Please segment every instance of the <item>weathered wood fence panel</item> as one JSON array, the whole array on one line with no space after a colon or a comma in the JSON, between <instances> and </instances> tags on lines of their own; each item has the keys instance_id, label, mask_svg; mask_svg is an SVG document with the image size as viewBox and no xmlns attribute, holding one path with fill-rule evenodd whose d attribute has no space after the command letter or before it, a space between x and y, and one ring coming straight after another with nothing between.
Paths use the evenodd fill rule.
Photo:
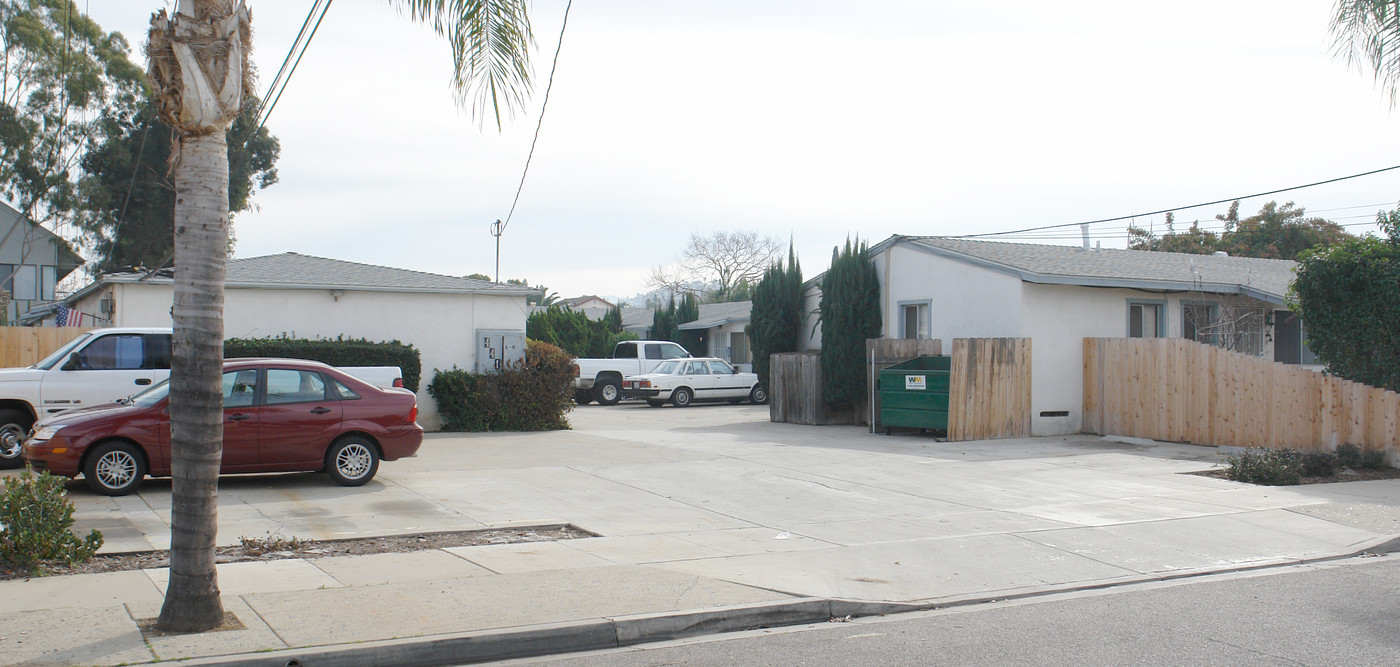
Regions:
<instances>
[{"instance_id":1,"label":"weathered wood fence panel","mask_svg":"<svg viewBox=\"0 0 1400 667\"><path fill-rule=\"evenodd\" d=\"M0 327L0 368L23 367L35 364L70 341L89 330L85 328L71 327Z\"/></svg>"},{"instance_id":2,"label":"weathered wood fence panel","mask_svg":"<svg viewBox=\"0 0 1400 667\"><path fill-rule=\"evenodd\" d=\"M952 441L1020 437L1031 435L1031 340L1026 338L989 338L985 339L953 339L948 438Z\"/></svg>"},{"instance_id":3,"label":"weathered wood fence panel","mask_svg":"<svg viewBox=\"0 0 1400 667\"><path fill-rule=\"evenodd\" d=\"M1082 430L1091 434L1112 434L1205 445L1286 448L1308 451L1329 451L1346 442L1377 450L1394 449L1400 433L1400 394L1184 339L1084 339L1084 393Z\"/></svg>"},{"instance_id":4,"label":"weathered wood fence panel","mask_svg":"<svg viewBox=\"0 0 1400 667\"><path fill-rule=\"evenodd\" d=\"M874 385L880 371L902 362L922 356L942 356L942 341L938 339L882 339L867 339L866 369L870 384L872 399L866 410L873 408L872 414L863 414L864 420L867 424L874 420L873 430L880 431L884 428L879 418L881 406L880 393Z\"/></svg>"},{"instance_id":5,"label":"weathered wood fence panel","mask_svg":"<svg viewBox=\"0 0 1400 667\"><path fill-rule=\"evenodd\" d=\"M774 354L770 356L770 394L769 398L770 420L776 422L816 425L827 424L821 391L823 379L819 352L814 352Z\"/></svg>"}]
</instances>

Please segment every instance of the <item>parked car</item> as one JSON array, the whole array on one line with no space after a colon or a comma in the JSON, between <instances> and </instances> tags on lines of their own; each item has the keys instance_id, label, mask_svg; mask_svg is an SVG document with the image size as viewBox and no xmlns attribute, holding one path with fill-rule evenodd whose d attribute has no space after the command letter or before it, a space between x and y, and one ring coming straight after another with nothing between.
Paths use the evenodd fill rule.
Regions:
<instances>
[{"instance_id":1,"label":"parked car","mask_svg":"<svg viewBox=\"0 0 1400 667\"><path fill-rule=\"evenodd\" d=\"M575 377L573 381L575 401L582 406L595 400L601 405L615 405L622 397L623 380L627 376L648 373L666 360L691 357L690 352L675 342L642 340L638 341L623 341L616 344L612 357L607 359L576 359L573 366Z\"/></svg>"},{"instance_id":2,"label":"parked car","mask_svg":"<svg viewBox=\"0 0 1400 667\"><path fill-rule=\"evenodd\" d=\"M380 388L318 361L265 359L234 359L225 362L222 387L224 404L222 474L324 470L340 485L359 486L373 478L381 462L415 455L421 444L423 431L417 423L416 395L406 389ZM66 411L40 419L22 448L24 459L35 469L69 477L83 476L88 486L102 495L124 495L135 490L145 476L170 476L171 470L168 380L132 397L101 406Z\"/></svg>"},{"instance_id":3,"label":"parked car","mask_svg":"<svg viewBox=\"0 0 1400 667\"><path fill-rule=\"evenodd\" d=\"M34 422L41 418L74 409L104 405L148 389L170 376L172 333L170 328L146 328L114 327L91 330L77 337L38 363L26 368L0 369L0 469L22 465L22 445ZM402 375L399 367L356 367L340 369L380 387L402 386Z\"/></svg>"},{"instance_id":4,"label":"parked car","mask_svg":"<svg viewBox=\"0 0 1400 667\"><path fill-rule=\"evenodd\" d=\"M661 363L650 373L625 377L623 382L622 397L644 399L653 407L659 407L668 401L679 407L685 407L697 401L728 401L738 403L746 399L755 404L767 403L767 393L759 384L756 374L737 371L725 361L717 358L670 359Z\"/></svg>"}]
</instances>

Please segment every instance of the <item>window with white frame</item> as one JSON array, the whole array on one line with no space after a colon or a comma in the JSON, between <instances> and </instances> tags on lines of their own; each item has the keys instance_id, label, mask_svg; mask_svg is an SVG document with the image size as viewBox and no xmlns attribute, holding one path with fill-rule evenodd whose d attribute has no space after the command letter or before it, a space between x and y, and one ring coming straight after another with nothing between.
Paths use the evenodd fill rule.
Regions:
<instances>
[{"instance_id":1,"label":"window with white frame","mask_svg":"<svg viewBox=\"0 0 1400 667\"><path fill-rule=\"evenodd\" d=\"M930 319L930 301L925 300L921 301L907 301L898 303L899 321L899 337L906 339L920 339L929 337Z\"/></svg>"},{"instance_id":2,"label":"window with white frame","mask_svg":"<svg viewBox=\"0 0 1400 667\"><path fill-rule=\"evenodd\" d=\"M1128 302L1128 336L1134 338L1147 338L1162 337L1166 335L1165 303L1161 301L1151 301L1133 300Z\"/></svg>"}]
</instances>

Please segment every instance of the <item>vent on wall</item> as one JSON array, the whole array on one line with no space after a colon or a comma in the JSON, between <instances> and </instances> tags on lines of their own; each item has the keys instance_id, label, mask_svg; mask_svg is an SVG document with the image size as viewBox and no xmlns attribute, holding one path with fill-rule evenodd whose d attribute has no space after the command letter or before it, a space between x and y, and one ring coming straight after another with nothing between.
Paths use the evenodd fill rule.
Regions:
<instances>
[{"instance_id":1,"label":"vent on wall","mask_svg":"<svg viewBox=\"0 0 1400 667\"><path fill-rule=\"evenodd\" d=\"M1062 410L1060 411L1043 411L1039 413L1039 417L1065 417L1069 416L1069 412Z\"/></svg>"}]
</instances>

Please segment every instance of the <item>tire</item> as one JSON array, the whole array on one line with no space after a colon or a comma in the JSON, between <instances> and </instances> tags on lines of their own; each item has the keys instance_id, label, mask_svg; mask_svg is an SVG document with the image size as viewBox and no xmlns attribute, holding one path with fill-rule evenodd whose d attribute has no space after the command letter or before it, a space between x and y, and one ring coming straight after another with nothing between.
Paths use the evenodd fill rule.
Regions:
<instances>
[{"instance_id":1,"label":"tire","mask_svg":"<svg viewBox=\"0 0 1400 667\"><path fill-rule=\"evenodd\" d=\"M146 466L144 454L137 447L125 442L109 442L100 444L89 454L83 469L85 482L91 490L102 495L115 496L127 495L137 488L146 474Z\"/></svg>"},{"instance_id":2,"label":"tire","mask_svg":"<svg viewBox=\"0 0 1400 667\"><path fill-rule=\"evenodd\" d=\"M14 468L19 467L23 464L23 444L27 437L33 421L25 411L12 409L0 410L0 469Z\"/></svg>"},{"instance_id":3,"label":"tire","mask_svg":"<svg viewBox=\"0 0 1400 667\"><path fill-rule=\"evenodd\" d=\"M326 470L333 481L342 486L358 486L366 484L376 474L379 463L378 449L373 442L363 436L346 436L334 442L326 454Z\"/></svg>"},{"instance_id":4,"label":"tire","mask_svg":"<svg viewBox=\"0 0 1400 667\"><path fill-rule=\"evenodd\" d=\"M659 400L649 399L645 402L650 406L654 408L658 408L664 406L665 401Z\"/></svg>"},{"instance_id":5,"label":"tire","mask_svg":"<svg viewBox=\"0 0 1400 667\"><path fill-rule=\"evenodd\" d=\"M749 395L749 400L752 404L761 405L768 403L768 396L766 392L762 387L755 385Z\"/></svg>"},{"instance_id":6,"label":"tire","mask_svg":"<svg viewBox=\"0 0 1400 667\"><path fill-rule=\"evenodd\" d=\"M689 407L693 402L693 393L689 388L681 387L674 390L671 401L677 407Z\"/></svg>"},{"instance_id":7,"label":"tire","mask_svg":"<svg viewBox=\"0 0 1400 667\"><path fill-rule=\"evenodd\" d=\"M592 401L592 395L590 390L574 390L574 400L579 405L586 405Z\"/></svg>"},{"instance_id":8,"label":"tire","mask_svg":"<svg viewBox=\"0 0 1400 667\"><path fill-rule=\"evenodd\" d=\"M595 385L593 389L593 397L600 405L609 406L617 404L621 399L621 384L620 380L613 378L599 380Z\"/></svg>"}]
</instances>

